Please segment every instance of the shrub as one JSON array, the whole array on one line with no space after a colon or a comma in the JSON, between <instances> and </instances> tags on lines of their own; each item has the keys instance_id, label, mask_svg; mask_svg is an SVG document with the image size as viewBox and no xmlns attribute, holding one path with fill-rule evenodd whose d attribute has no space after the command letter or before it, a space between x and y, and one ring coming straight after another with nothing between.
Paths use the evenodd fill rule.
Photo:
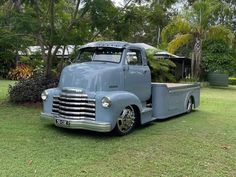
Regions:
<instances>
[{"instance_id":1,"label":"shrub","mask_svg":"<svg viewBox=\"0 0 236 177\"><path fill-rule=\"evenodd\" d=\"M234 57L233 56L232 51L226 42L225 42L221 40L206 40L203 46L203 58L202 63L204 68L206 72L216 72L229 74L233 74L234 72L236 62Z\"/></svg>"},{"instance_id":2,"label":"shrub","mask_svg":"<svg viewBox=\"0 0 236 177\"><path fill-rule=\"evenodd\" d=\"M33 75L43 75L45 70L45 64L43 59L42 58L41 54L37 52L34 52L36 53L32 53L34 54L30 56L21 56L20 61L20 62L28 65L32 67L33 71Z\"/></svg>"},{"instance_id":3,"label":"shrub","mask_svg":"<svg viewBox=\"0 0 236 177\"><path fill-rule=\"evenodd\" d=\"M38 76L36 77L32 77L28 79L17 82L15 86L10 85L8 90L10 101L14 103L36 102L40 101L41 99L41 93L46 89L56 87L58 84L58 79L56 78L51 78L49 79L44 76Z\"/></svg>"},{"instance_id":4,"label":"shrub","mask_svg":"<svg viewBox=\"0 0 236 177\"><path fill-rule=\"evenodd\" d=\"M10 70L9 74L9 78L13 80L18 80L27 79L31 77L33 73L33 72L32 68L28 65L24 64L18 64L15 69Z\"/></svg>"},{"instance_id":5,"label":"shrub","mask_svg":"<svg viewBox=\"0 0 236 177\"><path fill-rule=\"evenodd\" d=\"M176 79L174 75L174 70L176 66L171 60L167 59L155 59L154 56L155 51L153 50L147 49L147 54L148 64L151 70L152 81L155 82L176 82Z\"/></svg>"},{"instance_id":6,"label":"shrub","mask_svg":"<svg viewBox=\"0 0 236 177\"><path fill-rule=\"evenodd\" d=\"M236 85L236 77L230 77L229 80L229 84L232 85Z\"/></svg>"},{"instance_id":7,"label":"shrub","mask_svg":"<svg viewBox=\"0 0 236 177\"><path fill-rule=\"evenodd\" d=\"M16 57L12 54L13 55L7 54L7 51L2 51L2 46L0 46L0 78L7 78L8 74L10 70L11 67L12 69L15 65L15 61L14 57Z\"/></svg>"}]
</instances>

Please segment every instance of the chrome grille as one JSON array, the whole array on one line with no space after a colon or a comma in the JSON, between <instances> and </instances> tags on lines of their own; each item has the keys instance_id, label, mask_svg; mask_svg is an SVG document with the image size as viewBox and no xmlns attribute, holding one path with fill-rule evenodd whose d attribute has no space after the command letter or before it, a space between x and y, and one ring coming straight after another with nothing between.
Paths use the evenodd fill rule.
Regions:
<instances>
[{"instance_id":1,"label":"chrome grille","mask_svg":"<svg viewBox=\"0 0 236 177\"><path fill-rule=\"evenodd\" d=\"M70 119L85 120L95 120L95 113L96 109L95 108L95 99L90 98L89 99L87 94L69 93L63 93L63 92L58 96L54 96L53 99L53 105L52 112L62 118Z\"/></svg>"}]
</instances>

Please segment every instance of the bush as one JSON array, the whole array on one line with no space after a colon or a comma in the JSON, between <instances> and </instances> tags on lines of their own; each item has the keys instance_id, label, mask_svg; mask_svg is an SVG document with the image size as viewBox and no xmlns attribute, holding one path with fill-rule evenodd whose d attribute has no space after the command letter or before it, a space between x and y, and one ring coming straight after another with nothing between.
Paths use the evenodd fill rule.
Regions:
<instances>
[{"instance_id":1,"label":"bush","mask_svg":"<svg viewBox=\"0 0 236 177\"><path fill-rule=\"evenodd\" d=\"M155 59L154 56L155 51L153 50L147 49L147 54L148 64L151 70L152 81L155 82L176 82L176 79L174 75L174 70L176 66L171 60L167 59Z\"/></svg>"},{"instance_id":2,"label":"bush","mask_svg":"<svg viewBox=\"0 0 236 177\"><path fill-rule=\"evenodd\" d=\"M232 85L236 85L236 77L230 77L229 80L229 84Z\"/></svg>"},{"instance_id":3,"label":"bush","mask_svg":"<svg viewBox=\"0 0 236 177\"><path fill-rule=\"evenodd\" d=\"M18 64L15 69L10 70L9 74L9 78L13 80L18 80L27 79L31 77L33 73L33 72L32 68L28 65L24 64Z\"/></svg>"},{"instance_id":4,"label":"bush","mask_svg":"<svg viewBox=\"0 0 236 177\"><path fill-rule=\"evenodd\" d=\"M221 40L206 40L203 46L203 58L202 63L204 68L206 72L215 72L229 74L233 74L236 66L236 62L231 49L230 48L227 43Z\"/></svg>"},{"instance_id":5,"label":"bush","mask_svg":"<svg viewBox=\"0 0 236 177\"><path fill-rule=\"evenodd\" d=\"M10 53L6 50L4 50L3 51L2 46L0 46L0 78L5 78L3 79L7 78L8 74L10 70L10 68L11 68L15 67L15 55L12 53L8 54Z\"/></svg>"},{"instance_id":6,"label":"bush","mask_svg":"<svg viewBox=\"0 0 236 177\"><path fill-rule=\"evenodd\" d=\"M50 88L57 87L58 83L58 79L56 78L51 78L49 79L44 76L39 76L35 77L32 77L28 79L19 81L14 86L10 85L8 90L10 101L14 103L36 102L40 101L41 99L41 93L46 89Z\"/></svg>"},{"instance_id":7,"label":"bush","mask_svg":"<svg viewBox=\"0 0 236 177\"><path fill-rule=\"evenodd\" d=\"M34 54L30 56L21 56L20 58L20 62L28 65L32 67L33 71L33 75L43 75L45 70L45 64L43 59L42 58L41 54L38 52L34 52L36 53L32 53Z\"/></svg>"}]
</instances>

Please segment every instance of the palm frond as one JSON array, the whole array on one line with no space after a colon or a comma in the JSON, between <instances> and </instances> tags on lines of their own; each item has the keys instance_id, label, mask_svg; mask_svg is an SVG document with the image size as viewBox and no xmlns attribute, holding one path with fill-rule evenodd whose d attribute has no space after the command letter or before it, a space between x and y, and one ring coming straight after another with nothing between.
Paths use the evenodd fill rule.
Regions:
<instances>
[{"instance_id":1,"label":"palm frond","mask_svg":"<svg viewBox=\"0 0 236 177\"><path fill-rule=\"evenodd\" d=\"M161 34L163 43L166 43L167 45L168 39L173 38L176 34L180 33L183 34L190 33L191 29L191 25L185 20L181 17L178 17L175 19L170 23L163 29Z\"/></svg>"},{"instance_id":2,"label":"palm frond","mask_svg":"<svg viewBox=\"0 0 236 177\"><path fill-rule=\"evenodd\" d=\"M191 34L184 34L182 35L178 34L168 45L167 50L168 52L173 53L177 50L182 46L183 46L189 42L193 37L193 35Z\"/></svg>"},{"instance_id":3,"label":"palm frond","mask_svg":"<svg viewBox=\"0 0 236 177\"><path fill-rule=\"evenodd\" d=\"M225 27L226 26L219 25L214 26L210 27L208 31L207 32L206 37L209 39L220 39L224 41L230 45L230 47L233 43L233 41L235 37L231 30Z\"/></svg>"},{"instance_id":4,"label":"palm frond","mask_svg":"<svg viewBox=\"0 0 236 177\"><path fill-rule=\"evenodd\" d=\"M195 20L196 25L204 29L209 25L209 21L213 16L213 14L217 11L222 8L223 4L218 0L206 0L202 1L195 1L192 7L193 9L193 14L192 19L196 19Z\"/></svg>"}]
</instances>

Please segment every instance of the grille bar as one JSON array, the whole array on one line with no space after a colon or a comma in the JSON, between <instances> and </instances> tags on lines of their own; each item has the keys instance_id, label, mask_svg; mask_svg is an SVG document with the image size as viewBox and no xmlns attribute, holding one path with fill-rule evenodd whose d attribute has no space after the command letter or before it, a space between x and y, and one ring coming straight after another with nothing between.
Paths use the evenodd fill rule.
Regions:
<instances>
[{"instance_id":1,"label":"grille bar","mask_svg":"<svg viewBox=\"0 0 236 177\"><path fill-rule=\"evenodd\" d=\"M87 95L85 94L77 94L63 93L63 92L59 95L62 96L70 97L83 98L87 98Z\"/></svg>"},{"instance_id":2,"label":"grille bar","mask_svg":"<svg viewBox=\"0 0 236 177\"><path fill-rule=\"evenodd\" d=\"M59 109L66 110L73 110L71 111L75 110L73 111L78 111L82 110L95 112L95 108L85 107L72 107L64 106L60 105L59 108Z\"/></svg>"},{"instance_id":3,"label":"grille bar","mask_svg":"<svg viewBox=\"0 0 236 177\"><path fill-rule=\"evenodd\" d=\"M89 98L88 97L86 94L78 93L67 93L63 92L58 96L54 96L53 99L52 112L57 116L68 119L81 120L95 120L95 115L96 117L95 111L96 113L96 108L95 99Z\"/></svg>"},{"instance_id":4,"label":"grille bar","mask_svg":"<svg viewBox=\"0 0 236 177\"><path fill-rule=\"evenodd\" d=\"M59 104L62 105L77 106L88 106L95 107L95 101L94 103L90 102L92 103L84 103L78 102L80 103L76 102L71 102L59 101ZM56 103L55 105L57 105Z\"/></svg>"},{"instance_id":5,"label":"grille bar","mask_svg":"<svg viewBox=\"0 0 236 177\"><path fill-rule=\"evenodd\" d=\"M64 101L62 100L76 101L91 101L91 102L96 100L94 99L82 98L70 97L60 96L59 98L60 102L61 100Z\"/></svg>"}]
</instances>

